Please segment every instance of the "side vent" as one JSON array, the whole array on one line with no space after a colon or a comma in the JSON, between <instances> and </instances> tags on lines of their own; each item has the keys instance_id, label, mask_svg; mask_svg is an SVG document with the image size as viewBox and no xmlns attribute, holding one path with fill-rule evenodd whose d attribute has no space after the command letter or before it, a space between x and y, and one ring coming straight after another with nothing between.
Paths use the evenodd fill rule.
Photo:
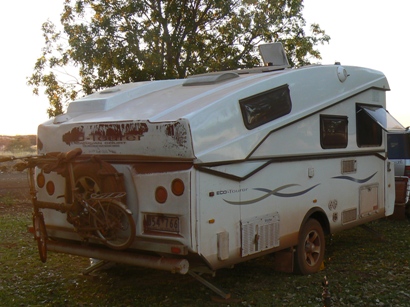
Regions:
<instances>
[{"instance_id":1,"label":"side vent","mask_svg":"<svg viewBox=\"0 0 410 307\"><path fill-rule=\"evenodd\" d=\"M241 221L241 235L242 245L241 253L242 257L243 257L259 252L275 247L279 246L279 214L275 213L251 218L246 220Z\"/></svg>"},{"instance_id":2,"label":"side vent","mask_svg":"<svg viewBox=\"0 0 410 307\"><path fill-rule=\"evenodd\" d=\"M352 160L342 160L341 165L341 172L342 174L349 173L355 173L357 170L357 161L354 159L350 159Z\"/></svg>"},{"instance_id":3,"label":"side vent","mask_svg":"<svg viewBox=\"0 0 410 307\"><path fill-rule=\"evenodd\" d=\"M342 224L347 224L347 223L355 221L357 218L357 208L353 208L342 212Z\"/></svg>"}]
</instances>

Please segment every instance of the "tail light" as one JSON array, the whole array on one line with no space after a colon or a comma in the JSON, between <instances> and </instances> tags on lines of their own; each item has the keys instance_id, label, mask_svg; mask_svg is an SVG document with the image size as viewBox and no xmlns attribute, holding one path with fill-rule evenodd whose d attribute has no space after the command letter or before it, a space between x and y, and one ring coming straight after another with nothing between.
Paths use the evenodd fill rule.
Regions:
<instances>
[{"instance_id":1,"label":"tail light","mask_svg":"<svg viewBox=\"0 0 410 307\"><path fill-rule=\"evenodd\" d=\"M167 199L168 195L167 190L162 186L160 186L156 188L155 194L155 198L157 202L161 203L165 203L165 202Z\"/></svg>"},{"instance_id":2,"label":"tail light","mask_svg":"<svg viewBox=\"0 0 410 307\"><path fill-rule=\"evenodd\" d=\"M183 181L180 179L175 179L172 181L171 188L171 189L174 195L179 196L181 196L184 192L185 187Z\"/></svg>"},{"instance_id":3,"label":"tail light","mask_svg":"<svg viewBox=\"0 0 410 307\"><path fill-rule=\"evenodd\" d=\"M173 247L175 246L171 247L171 253L176 254L181 254L182 252L181 248L179 247Z\"/></svg>"},{"instance_id":4,"label":"tail light","mask_svg":"<svg viewBox=\"0 0 410 307\"><path fill-rule=\"evenodd\" d=\"M172 193L176 196L180 196L184 193L185 187L184 183L181 179L177 178L172 181L171 185L171 189ZM165 203L168 197L168 193L166 188L162 186L158 186L155 191L155 198L157 202L161 203Z\"/></svg>"},{"instance_id":5,"label":"tail light","mask_svg":"<svg viewBox=\"0 0 410 307\"><path fill-rule=\"evenodd\" d=\"M46 185L46 190L47 192L50 196L54 194L55 190L55 186L53 182L52 181L48 181Z\"/></svg>"},{"instance_id":6,"label":"tail light","mask_svg":"<svg viewBox=\"0 0 410 307\"><path fill-rule=\"evenodd\" d=\"M37 185L39 188L43 188L45 185L45 177L43 173L42 172L38 174L36 179Z\"/></svg>"}]
</instances>

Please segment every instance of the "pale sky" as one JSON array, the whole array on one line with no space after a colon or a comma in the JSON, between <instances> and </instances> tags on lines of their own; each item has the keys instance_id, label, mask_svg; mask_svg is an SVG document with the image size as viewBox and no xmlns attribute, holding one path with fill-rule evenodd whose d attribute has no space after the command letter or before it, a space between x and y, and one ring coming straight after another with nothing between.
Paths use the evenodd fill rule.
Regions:
<instances>
[{"instance_id":1,"label":"pale sky","mask_svg":"<svg viewBox=\"0 0 410 307\"><path fill-rule=\"evenodd\" d=\"M308 24L317 23L331 38L330 44L318 47L322 55L321 64L333 64L336 60L344 65L360 66L380 70L385 74L392 90L387 94L387 110L406 127L410 125L410 108L406 92L408 79L404 74L410 67L410 63L407 59L408 48L408 13L410 9L410 0L305 0L303 15ZM58 24L63 5L63 0L21 0L4 2L0 15L1 43L0 56L2 62L3 72L0 77L0 87L2 91L1 105L0 135L13 135L36 134L38 125L48 119L46 112L48 102L45 95L36 96L32 94L32 89L26 85L27 77L31 75L36 60L40 55L44 43L41 30L42 23L49 19Z\"/></svg>"}]
</instances>

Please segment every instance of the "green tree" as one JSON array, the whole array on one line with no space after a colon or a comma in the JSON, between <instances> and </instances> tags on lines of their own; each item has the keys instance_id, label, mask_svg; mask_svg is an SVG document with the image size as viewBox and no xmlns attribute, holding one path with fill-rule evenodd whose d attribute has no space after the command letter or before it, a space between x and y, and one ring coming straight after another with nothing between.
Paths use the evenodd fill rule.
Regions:
<instances>
[{"instance_id":1,"label":"green tree","mask_svg":"<svg viewBox=\"0 0 410 307\"><path fill-rule=\"evenodd\" d=\"M62 31L58 31L55 25L49 21L45 22L42 28L45 44L41 55L36 62L33 73L27 81L35 94L39 93L40 88L44 88L50 103L48 114L52 117L62 113L67 103L80 95L89 94L97 90L121 83L176 78L183 78L190 74L203 73L212 71L251 67L261 64L254 47L263 42L282 42L292 66L306 65L312 60L321 58L316 46L327 42L331 39L316 23L310 26L310 36L305 33L306 22L302 16L303 0L104 0L65 0L65 4L61 17ZM75 71L71 75L67 73L70 69Z\"/></svg>"}]
</instances>

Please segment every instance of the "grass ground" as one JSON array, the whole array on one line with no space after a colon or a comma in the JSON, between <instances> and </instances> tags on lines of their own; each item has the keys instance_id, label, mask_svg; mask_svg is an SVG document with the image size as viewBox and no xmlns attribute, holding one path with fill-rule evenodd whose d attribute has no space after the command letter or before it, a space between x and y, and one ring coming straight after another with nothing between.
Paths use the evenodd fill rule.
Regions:
<instances>
[{"instance_id":1,"label":"grass ground","mask_svg":"<svg viewBox=\"0 0 410 307\"><path fill-rule=\"evenodd\" d=\"M41 263L32 235L27 232L27 227L31 222L31 209L29 204L16 202L4 204L0 201L0 306L322 306L322 280L327 277L333 306L409 306L410 296L410 220L394 220L386 219L371 223L370 227L383 235L384 241L359 227L333 236L328 242L326 253L325 270L310 276L299 276L276 272L273 268L273 257L269 256L238 265L231 269L217 271L216 277L204 277L231 293L231 300L223 301L213 292L189 276L119 265L86 277L80 273L89 265L88 259L63 254L49 253L47 263Z\"/></svg>"}]
</instances>

